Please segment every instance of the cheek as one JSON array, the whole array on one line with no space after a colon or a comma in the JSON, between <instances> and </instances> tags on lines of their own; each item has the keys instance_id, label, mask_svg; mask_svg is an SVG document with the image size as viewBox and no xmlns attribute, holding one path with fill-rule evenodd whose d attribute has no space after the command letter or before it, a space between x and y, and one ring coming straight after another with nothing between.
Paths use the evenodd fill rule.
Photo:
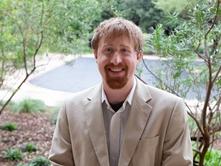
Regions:
<instances>
[{"instance_id":1,"label":"cheek","mask_svg":"<svg viewBox=\"0 0 221 166\"><path fill-rule=\"evenodd\" d=\"M104 71L104 67L105 67L107 63L105 59L99 58L96 60L96 62L100 72L103 72Z\"/></svg>"},{"instance_id":2,"label":"cheek","mask_svg":"<svg viewBox=\"0 0 221 166\"><path fill-rule=\"evenodd\" d=\"M137 62L132 61L131 60L129 64L128 62L128 71L130 74L134 74L136 71Z\"/></svg>"}]
</instances>

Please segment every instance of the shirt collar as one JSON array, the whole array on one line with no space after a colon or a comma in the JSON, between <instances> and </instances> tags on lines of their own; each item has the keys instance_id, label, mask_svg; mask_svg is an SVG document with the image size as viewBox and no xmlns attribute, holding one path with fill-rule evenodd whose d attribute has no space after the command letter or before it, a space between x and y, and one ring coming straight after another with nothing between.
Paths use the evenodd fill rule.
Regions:
<instances>
[{"instance_id":1,"label":"shirt collar","mask_svg":"<svg viewBox=\"0 0 221 166\"><path fill-rule=\"evenodd\" d=\"M135 88L137 83L136 84L136 80L134 77L133 86L129 94L123 104L123 107L125 107L125 105L127 102L130 106L132 104L132 100L134 95ZM102 103L105 102L106 103L109 108L110 106L110 105L107 99L107 97L104 91L103 86L102 84L102 96L101 94L102 99Z\"/></svg>"}]
</instances>

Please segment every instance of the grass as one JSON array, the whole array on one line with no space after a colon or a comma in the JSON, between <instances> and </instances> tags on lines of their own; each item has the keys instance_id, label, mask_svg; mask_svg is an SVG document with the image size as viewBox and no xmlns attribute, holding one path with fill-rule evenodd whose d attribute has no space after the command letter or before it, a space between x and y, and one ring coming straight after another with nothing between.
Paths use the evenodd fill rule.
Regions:
<instances>
[{"instance_id":1,"label":"grass","mask_svg":"<svg viewBox=\"0 0 221 166\"><path fill-rule=\"evenodd\" d=\"M0 129L9 131L13 131L17 129L17 125L14 123L11 122L7 122L1 126L0 125Z\"/></svg>"},{"instance_id":2,"label":"grass","mask_svg":"<svg viewBox=\"0 0 221 166\"><path fill-rule=\"evenodd\" d=\"M4 158L10 160L15 161L22 160L23 159L23 155L20 149L16 148L10 148L8 149L3 152Z\"/></svg>"},{"instance_id":3,"label":"grass","mask_svg":"<svg viewBox=\"0 0 221 166\"><path fill-rule=\"evenodd\" d=\"M215 150L211 150L207 152L204 162L205 166L220 166L221 162L221 151Z\"/></svg>"},{"instance_id":4,"label":"grass","mask_svg":"<svg viewBox=\"0 0 221 166\"><path fill-rule=\"evenodd\" d=\"M22 151L25 152L30 152L28 153L35 152L37 151L37 146L35 144L31 143L28 143L23 146L25 147L22 147Z\"/></svg>"},{"instance_id":5,"label":"grass","mask_svg":"<svg viewBox=\"0 0 221 166\"><path fill-rule=\"evenodd\" d=\"M21 101L16 103L12 104L11 109L13 112L26 113L44 112L46 109L46 105L44 104L45 103L39 100L29 99L25 99Z\"/></svg>"},{"instance_id":6,"label":"grass","mask_svg":"<svg viewBox=\"0 0 221 166\"><path fill-rule=\"evenodd\" d=\"M37 157L33 159L30 163L30 164L27 165L29 166L50 166L50 161L45 157L41 156L37 156Z\"/></svg>"}]
</instances>

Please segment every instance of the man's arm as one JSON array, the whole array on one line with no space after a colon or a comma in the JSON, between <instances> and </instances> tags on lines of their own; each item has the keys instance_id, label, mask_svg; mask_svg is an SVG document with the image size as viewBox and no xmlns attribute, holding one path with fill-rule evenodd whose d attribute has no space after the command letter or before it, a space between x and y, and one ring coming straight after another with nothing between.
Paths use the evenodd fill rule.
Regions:
<instances>
[{"instance_id":1,"label":"man's arm","mask_svg":"<svg viewBox=\"0 0 221 166\"><path fill-rule=\"evenodd\" d=\"M52 144L49 155L49 159L51 162L53 166L75 166L74 161L72 153L72 149L70 136L66 111L66 109L64 105L63 107L60 111L58 117L52 141Z\"/></svg>"},{"instance_id":2,"label":"man's arm","mask_svg":"<svg viewBox=\"0 0 221 166\"><path fill-rule=\"evenodd\" d=\"M163 159L162 166L178 166L176 165L183 166L192 166L193 164L192 159L193 161L192 150L192 146L190 136L190 134L187 122L187 113L185 109L184 103L180 100L178 100L175 105L172 112L166 134L163 151Z\"/></svg>"}]
</instances>

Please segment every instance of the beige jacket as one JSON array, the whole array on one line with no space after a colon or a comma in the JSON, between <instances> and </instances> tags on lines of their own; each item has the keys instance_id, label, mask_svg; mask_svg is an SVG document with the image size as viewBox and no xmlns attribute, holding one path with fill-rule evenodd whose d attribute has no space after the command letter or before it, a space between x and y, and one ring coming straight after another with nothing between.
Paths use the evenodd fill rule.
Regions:
<instances>
[{"instance_id":1,"label":"beige jacket","mask_svg":"<svg viewBox=\"0 0 221 166\"><path fill-rule=\"evenodd\" d=\"M130 113L124 135L125 135L121 150L118 166L192 166L192 149L188 126L187 125L187 114L184 109L184 105L181 99L171 94L144 84L138 80L133 99ZM109 159L101 103L101 85L82 92L75 94L71 101L67 102L60 111L53 138L49 158L52 161L53 165L61 166L109 166Z\"/></svg>"}]
</instances>

